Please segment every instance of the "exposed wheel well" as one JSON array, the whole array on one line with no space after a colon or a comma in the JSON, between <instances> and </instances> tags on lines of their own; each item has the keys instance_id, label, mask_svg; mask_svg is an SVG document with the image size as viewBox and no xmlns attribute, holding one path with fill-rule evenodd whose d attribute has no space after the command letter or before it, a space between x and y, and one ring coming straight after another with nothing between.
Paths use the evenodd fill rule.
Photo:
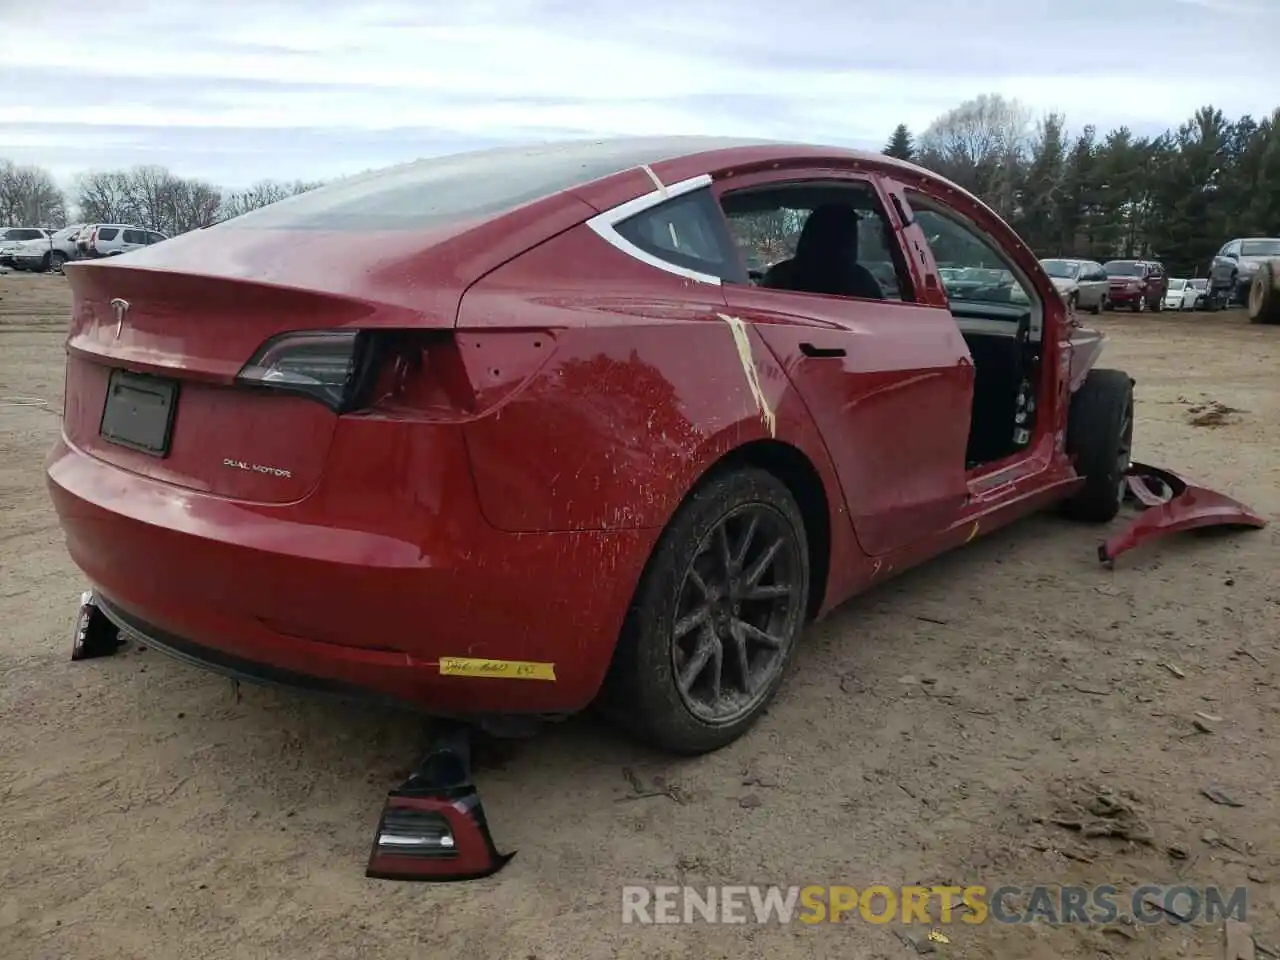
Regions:
<instances>
[{"instance_id":1,"label":"exposed wheel well","mask_svg":"<svg viewBox=\"0 0 1280 960\"><path fill-rule=\"evenodd\" d=\"M757 440L736 448L711 467L704 476L740 464L750 465L766 470L784 483L796 501L805 524L810 562L810 594L806 613L808 620L815 617L825 597L829 574L831 541L829 505L823 483L811 461L798 449L784 442L772 440Z\"/></svg>"}]
</instances>

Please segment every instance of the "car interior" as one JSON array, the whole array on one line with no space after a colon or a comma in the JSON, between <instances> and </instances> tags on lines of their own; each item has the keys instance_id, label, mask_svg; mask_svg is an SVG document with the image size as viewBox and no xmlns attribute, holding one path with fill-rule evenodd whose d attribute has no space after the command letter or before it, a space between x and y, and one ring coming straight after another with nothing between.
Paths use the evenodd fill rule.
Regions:
<instances>
[{"instance_id":1,"label":"car interior","mask_svg":"<svg viewBox=\"0 0 1280 960\"><path fill-rule=\"evenodd\" d=\"M824 184L793 184L724 195L721 201L735 242L747 263L751 282L764 288L874 300L915 300L908 269L876 195L869 188ZM1042 317L1032 286L1017 276L976 229L941 211L923 198L910 200L939 265L953 314L972 355L976 375L966 465L969 470L1014 454L1027 445L1033 427Z\"/></svg>"}]
</instances>

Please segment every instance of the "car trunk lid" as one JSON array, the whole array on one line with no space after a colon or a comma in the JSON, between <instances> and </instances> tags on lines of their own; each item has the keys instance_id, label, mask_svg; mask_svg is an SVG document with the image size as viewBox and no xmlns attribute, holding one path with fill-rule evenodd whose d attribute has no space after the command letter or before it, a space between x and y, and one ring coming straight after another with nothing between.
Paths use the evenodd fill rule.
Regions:
<instances>
[{"instance_id":1,"label":"car trunk lid","mask_svg":"<svg viewBox=\"0 0 1280 960\"><path fill-rule=\"evenodd\" d=\"M298 331L337 331L382 325L431 326L420 314L332 294L265 285L241 279L143 269L118 263L68 269L74 296L68 355L63 428L69 441L91 455L122 468L166 482L222 496L256 502L288 502L303 497L320 479L338 415L331 406L295 391L251 388L236 377L272 338Z\"/></svg>"}]
</instances>

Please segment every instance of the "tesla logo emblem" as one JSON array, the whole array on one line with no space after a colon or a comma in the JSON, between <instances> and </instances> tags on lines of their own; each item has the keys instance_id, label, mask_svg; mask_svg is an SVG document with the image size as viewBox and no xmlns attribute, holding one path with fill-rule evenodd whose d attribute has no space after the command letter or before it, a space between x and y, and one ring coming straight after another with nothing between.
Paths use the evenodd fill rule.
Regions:
<instances>
[{"instance_id":1,"label":"tesla logo emblem","mask_svg":"<svg viewBox=\"0 0 1280 960\"><path fill-rule=\"evenodd\" d=\"M110 305L114 313L116 324L114 339L119 339L126 316L130 308L130 304L124 299L117 298L110 301Z\"/></svg>"}]
</instances>

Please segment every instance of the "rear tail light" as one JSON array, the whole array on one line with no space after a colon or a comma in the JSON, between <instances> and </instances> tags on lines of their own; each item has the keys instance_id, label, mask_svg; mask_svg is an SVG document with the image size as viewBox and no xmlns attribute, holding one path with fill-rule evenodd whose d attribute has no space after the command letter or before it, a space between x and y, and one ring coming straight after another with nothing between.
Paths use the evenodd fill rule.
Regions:
<instances>
[{"instance_id":1,"label":"rear tail light","mask_svg":"<svg viewBox=\"0 0 1280 960\"><path fill-rule=\"evenodd\" d=\"M237 382L243 385L267 387L316 399L337 413L343 413L355 408L362 401L361 388L373 356L369 337L357 330L317 330L286 333L269 339L237 374Z\"/></svg>"},{"instance_id":2,"label":"rear tail light","mask_svg":"<svg viewBox=\"0 0 1280 960\"><path fill-rule=\"evenodd\" d=\"M235 381L242 386L301 395L323 403L338 415L358 411L439 422L472 417L502 401L532 377L552 351L555 337L550 331L525 330L458 333L448 328L363 330L329 329L289 332L268 339L238 373Z\"/></svg>"}]
</instances>

